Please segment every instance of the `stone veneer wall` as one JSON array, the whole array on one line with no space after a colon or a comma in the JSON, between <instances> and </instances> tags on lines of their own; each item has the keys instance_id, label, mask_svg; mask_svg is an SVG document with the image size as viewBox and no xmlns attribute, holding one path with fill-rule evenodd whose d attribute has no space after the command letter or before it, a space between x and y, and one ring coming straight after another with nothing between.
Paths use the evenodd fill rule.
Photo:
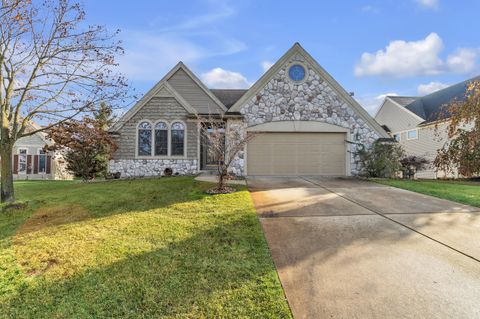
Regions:
<instances>
[{"instance_id":1,"label":"stone veneer wall","mask_svg":"<svg viewBox=\"0 0 480 319\"><path fill-rule=\"evenodd\" d=\"M173 174L184 175L192 175L197 173L198 165L198 161L195 159L132 159L130 160L111 160L109 164L109 170L111 173L120 172L122 178L156 176L163 176L164 170L169 167L173 170Z\"/></svg>"},{"instance_id":2,"label":"stone veneer wall","mask_svg":"<svg viewBox=\"0 0 480 319\"><path fill-rule=\"evenodd\" d=\"M361 169L358 156L356 154L358 145L363 144L366 148L370 147L375 140L379 138L378 134L368 125L342 97L337 94L334 90L305 60L300 54L295 54L280 70L260 91L257 95L251 98L241 110L245 118L244 128L274 121L315 121L324 122L349 129L352 142L349 147L351 154L351 175L357 175ZM293 62L300 62L307 70L306 80L302 83L293 83L288 77L287 69ZM240 153L232 166L231 172L237 175L245 175L245 165L244 152Z\"/></svg>"},{"instance_id":3,"label":"stone veneer wall","mask_svg":"<svg viewBox=\"0 0 480 319\"><path fill-rule=\"evenodd\" d=\"M230 144L229 137L229 132L235 131L240 133L241 138L245 138L246 134L246 129L247 127L246 122L240 119L230 119L227 121L226 132L226 147L228 152L229 142ZM245 157L246 153L245 152L245 148L237 153L229 168L229 173L238 176L244 176L245 161L246 161Z\"/></svg>"}]
</instances>

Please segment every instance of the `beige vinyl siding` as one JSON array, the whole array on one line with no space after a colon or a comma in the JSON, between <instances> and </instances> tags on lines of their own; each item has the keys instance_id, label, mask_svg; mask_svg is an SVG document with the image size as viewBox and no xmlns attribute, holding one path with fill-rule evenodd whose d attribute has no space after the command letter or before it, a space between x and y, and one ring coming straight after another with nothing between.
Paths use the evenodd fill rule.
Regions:
<instances>
[{"instance_id":1,"label":"beige vinyl siding","mask_svg":"<svg viewBox=\"0 0 480 319\"><path fill-rule=\"evenodd\" d=\"M113 156L114 160L121 160L135 159L136 155L136 143L137 125L142 120L148 120L153 123L162 120L167 121L169 125L176 120L182 120L186 125L186 152L187 158L197 159L197 127L195 122L187 122L187 118L188 112L179 104L175 98L169 97L153 97L150 101L145 104L132 118L130 118L118 132L120 134L116 139L118 145L118 149Z\"/></svg>"},{"instance_id":2,"label":"beige vinyl siding","mask_svg":"<svg viewBox=\"0 0 480 319\"><path fill-rule=\"evenodd\" d=\"M180 69L167 81L188 103L200 113L205 114L214 114L223 113L223 112L213 99L206 94L204 90L200 87L198 85L184 70Z\"/></svg>"},{"instance_id":3,"label":"beige vinyl siding","mask_svg":"<svg viewBox=\"0 0 480 319\"><path fill-rule=\"evenodd\" d=\"M29 136L23 137L16 141L15 145L14 143L13 154L15 155L19 154L19 149L27 149L27 155L38 155L40 150L44 148L46 144L44 139L43 139L38 135L42 134L40 133ZM57 164L55 160L52 160L51 165L51 174L41 174L43 173L36 174L30 173L32 174L14 174L14 179L55 179L56 166ZM54 156L54 152L47 153L53 157ZM33 156L32 159L33 162Z\"/></svg>"},{"instance_id":4,"label":"beige vinyl siding","mask_svg":"<svg viewBox=\"0 0 480 319\"><path fill-rule=\"evenodd\" d=\"M449 124L443 123L438 126L438 131L435 130L435 126L433 125L425 127L418 127L418 139L407 140L407 131L401 133L401 138L400 143L408 155L422 156L428 159L432 163L436 156L438 149L442 148L447 140L447 134L446 130ZM417 178L436 178L437 175L432 164L430 166L427 170L421 171L417 174Z\"/></svg>"},{"instance_id":5,"label":"beige vinyl siding","mask_svg":"<svg viewBox=\"0 0 480 319\"><path fill-rule=\"evenodd\" d=\"M381 125L386 125L393 133L414 128L423 121L398 105L391 101L392 100L387 99L375 117L375 120Z\"/></svg>"}]
</instances>

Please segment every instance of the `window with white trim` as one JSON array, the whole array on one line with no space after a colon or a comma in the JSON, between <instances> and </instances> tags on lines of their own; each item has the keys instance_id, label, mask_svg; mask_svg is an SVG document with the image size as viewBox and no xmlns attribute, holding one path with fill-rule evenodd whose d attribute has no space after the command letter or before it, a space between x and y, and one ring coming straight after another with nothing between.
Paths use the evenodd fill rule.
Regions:
<instances>
[{"instance_id":1,"label":"window with white trim","mask_svg":"<svg viewBox=\"0 0 480 319\"><path fill-rule=\"evenodd\" d=\"M416 130L409 130L411 131L407 131L407 140L411 140L419 138L418 137L418 131Z\"/></svg>"},{"instance_id":2,"label":"window with white trim","mask_svg":"<svg viewBox=\"0 0 480 319\"><path fill-rule=\"evenodd\" d=\"M155 126L155 156L164 156L168 155L168 124L162 121L158 122Z\"/></svg>"},{"instance_id":3,"label":"window with white trim","mask_svg":"<svg viewBox=\"0 0 480 319\"><path fill-rule=\"evenodd\" d=\"M138 138L137 136L138 142L138 155L141 156L151 156L152 154L152 127L150 123L146 121L142 121L138 126L138 134L137 132Z\"/></svg>"},{"instance_id":4,"label":"window with white trim","mask_svg":"<svg viewBox=\"0 0 480 319\"><path fill-rule=\"evenodd\" d=\"M174 122L171 126L171 155L174 156L183 156L185 147L184 145L185 141L185 126L183 123L179 122Z\"/></svg>"},{"instance_id":5,"label":"window with white trim","mask_svg":"<svg viewBox=\"0 0 480 319\"><path fill-rule=\"evenodd\" d=\"M18 152L18 173L26 173L27 167L27 149L19 149Z\"/></svg>"},{"instance_id":6,"label":"window with white trim","mask_svg":"<svg viewBox=\"0 0 480 319\"><path fill-rule=\"evenodd\" d=\"M41 173L46 173L47 154L44 150L41 149L39 150L38 161L38 172Z\"/></svg>"}]
</instances>

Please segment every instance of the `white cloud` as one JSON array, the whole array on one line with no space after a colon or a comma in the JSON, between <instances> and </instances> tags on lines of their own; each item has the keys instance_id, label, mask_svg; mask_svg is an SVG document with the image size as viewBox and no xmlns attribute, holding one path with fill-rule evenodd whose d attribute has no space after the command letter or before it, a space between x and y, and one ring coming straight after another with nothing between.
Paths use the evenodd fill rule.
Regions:
<instances>
[{"instance_id":1,"label":"white cloud","mask_svg":"<svg viewBox=\"0 0 480 319\"><path fill-rule=\"evenodd\" d=\"M421 7L429 9L438 9L439 7L439 0L415 0Z\"/></svg>"},{"instance_id":2,"label":"white cloud","mask_svg":"<svg viewBox=\"0 0 480 319\"><path fill-rule=\"evenodd\" d=\"M393 92L391 93L381 94L376 97L376 100L382 101L388 96L398 96L398 94Z\"/></svg>"},{"instance_id":3,"label":"white cloud","mask_svg":"<svg viewBox=\"0 0 480 319\"><path fill-rule=\"evenodd\" d=\"M273 62L269 61L263 61L262 63L261 61L261 66L264 72L268 71L268 69L270 69L274 64Z\"/></svg>"},{"instance_id":4,"label":"white cloud","mask_svg":"<svg viewBox=\"0 0 480 319\"><path fill-rule=\"evenodd\" d=\"M377 95L367 95L362 97L356 98L358 103L371 115L375 115L376 112L386 96L398 96L398 94L394 92L390 92L392 93L388 93Z\"/></svg>"},{"instance_id":5,"label":"white cloud","mask_svg":"<svg viewBox=\"0 0 480 319\"><path fill-rule=\"evenodd\" d=\"M447 64L449 68L452 72L461 73L468 73L473 71L476 67L476 63L478 55L478 50L467 48L458 48L456 52L452 54L447 57Z\"/></svg>"},{"instance_id":6,"label":"white cloud","mask_svg":"<svg viewBox=\"0 0 480 319\"><path fill-rule=\"evenodd\" d=\"M226 2L221 0L208 0L208 6L211 10L200 14L186 19L177 24L166 27L160 30L161 32L170 31L179 31L198 30L199 27L204 27L213 24L218 21L223 20L232 16L236 14L236 10ZM156 21L152 21L151 24L156 24Z\"/></svg>"},{"instance_id":7,"label":"white cloud","mask_svg":"<svg viewBox=\"0 0 480 319\"><path fill-rule=\"evenodd\" d=\"M417 89L419 95L427 95L436 91L440 90L449 86L450 85L443 83L434 81L427 84L420 84Z\"/></svg>"},{"instance_id":8,"label":"white cloud","mask_svg":"<svg viewBox=\"0 0 480 319\"><path fill-rule=\"evenodd\" d=\"M195 11L195 14L186 16L182 19L170 20L163 15L155 21L150 21L150 27L148 31L129 31L121 34L126 54L118 59L120 71L124 73L128 79L140 81L157 81L171 68L178 62L182 61L191 66L204 59L234 54L246 49L245 43L222 32L221 26L226 19L236 14L236 9L223 0L206 0L205 10L200 12Z\"/></svg>"},{"instance_id":9,"label":"white cloud","mask_svg":"<svg viewBox=\"0 0 480 319\"><path fill-rule=\"evenodd\" d=\"M438 56L443 49L443 41L436 33L432 33L422 40L409 42L401 40L392 41L384 50L380 50L375 53L363 53L360 62L355 68L355 76L386 75L398 77L402 76L429 75L438 74L443 64L442 60Z\"/></svg>"},{"instance_id":10,"label":"white cloud","mask_svg":"<svg viewBox=\"0 0 480 319\"><path fill-rule=\"evenodd\" d=\"M120 69L129 79L136 80L150 81L159 80L165 72L180 60L188 63L199 59L205 55L204 49L190 42L179 39L172 39L167 36L157 36L144 33L129 33L125 44L125 55L119 58L119 65Z\"/></svg>"},{"instance_id":11,"label":"white cloud","mask_svg":"<svg viewBox=\"0 0 480 319\"><path fill-rule=\"evenodd\" d=\"M375 75L399 77L416 76L436 75L449 72L454 73L469 73L475 69L478 55L478 50L466 48L457 49L456 52L448 56L446 62L439 56L444 48L443 41L437 33L430 33L425 39L414 41L395 40L389 43L385 49L379 50L375 53L370 53L366 52L362 54L360 62L355 67L354 72L356 76L371 76Z\"/></svg>"},{"instance_id":12,"label":"white cloud","mask_svg":"<svg viewBox=\"0 0 480 319\"><path fill-rule=\"evenodd\" d=\"M118 58L119 66L119 70L126 75L128 79L144 81L157 81L171 68L180 61L184 62L188 65L203 59L234 54L245 49L245 44L234 39L222 38L218 36L211 35L210 38L214 44L207 43L203 44L198 44L180 36L170 35L157 35L141 32L129 32L126 36L124 43L125 49L125 55Z\"/></svg>"},{"instance_id":13,"label":"white cloud","mask_svg":"<svg viewBox=\"0 0 480 319\"><path fill-rule=\"evenodd\" d=\"M213 88L248 88L251 84L241 73L225 70L219 67L217 67L207 72L202 74L202 80L208 87Z\"/></svg>"}]
</instances>

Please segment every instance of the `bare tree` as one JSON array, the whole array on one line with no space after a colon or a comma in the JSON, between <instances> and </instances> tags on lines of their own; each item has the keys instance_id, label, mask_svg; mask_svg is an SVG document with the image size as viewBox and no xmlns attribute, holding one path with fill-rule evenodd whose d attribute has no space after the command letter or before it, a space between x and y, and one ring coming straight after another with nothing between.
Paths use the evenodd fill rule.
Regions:
<instances>
[{"instance_id":1,"label":"bare tree","mask_svg":"<svg viewBox=\"0 0 480 319\"><path fill-rule=\"evenodd\" d=\"M0 128L1 186L1 201L14 201L12 166L12 155L14 144L18 139L44 131L80 115L94 111L100 105L100 101L107 101L112 105L127 98L127 85L123 77L114 73L115 57L124 52L115 38L118 32L110 33L100 26L85 26L85 13L81 5L71 0L46 0L42 1L20 0L0 0ZM43 126L31 130L30 122L40 122Z\"/></svg>"},{"instance_id":2,"label":"bare tree","mask_svg":"<svg viewBox=\"0 0 480 319\"><path fill-rule=\"evenodd\" d=\"M238 160L239 153L243 151L249 141L257 135L252 133L247 134L243 127L243 123L239 122L231 125L220 116L209 115L208 117L197 116L197 121L201 138L200 138L202 145L206 148L210 158L214 158L217 172L218 183L212 192L219 193L227 193L231 190L226 186L225 181L229 175L229 171L235 160Z\"/></svg>"}]
</instances>

